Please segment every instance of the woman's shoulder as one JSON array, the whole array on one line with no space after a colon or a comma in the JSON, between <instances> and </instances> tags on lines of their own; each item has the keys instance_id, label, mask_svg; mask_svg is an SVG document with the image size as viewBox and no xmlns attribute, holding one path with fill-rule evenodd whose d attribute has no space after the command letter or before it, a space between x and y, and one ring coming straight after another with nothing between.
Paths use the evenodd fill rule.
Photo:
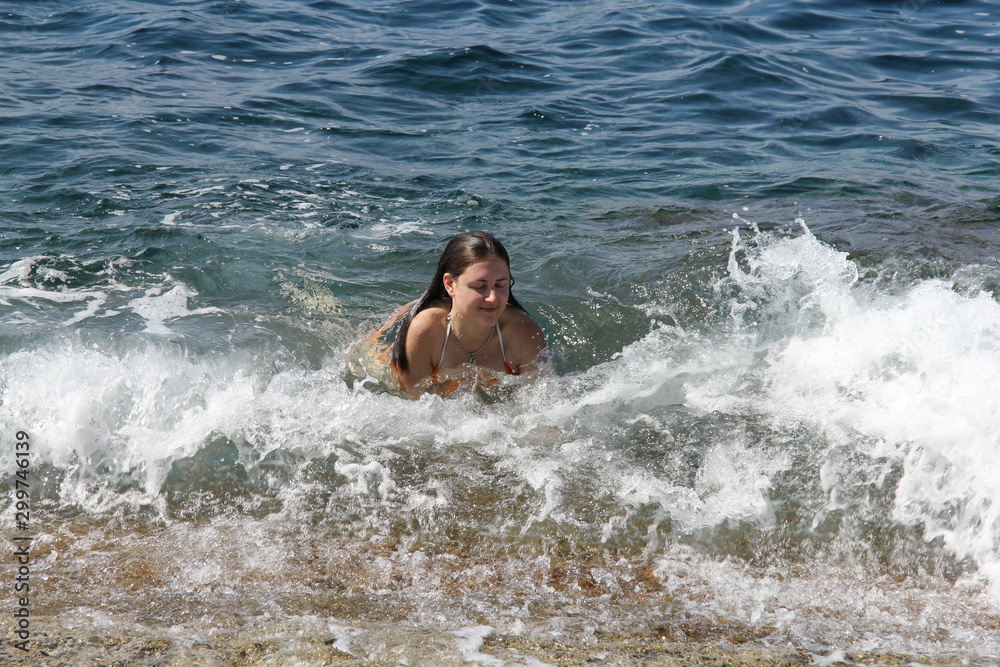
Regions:
<instances>
[{"instance_id":1,"label":"woman's shoulder","mask_svg":"<svg viewBox=\"0 0 1000 667\"><path fill-rule=\"evenodd\" d=\"M440 344L443 340L447 316L450 311L442 301L434 301L414 315L409 326L406 341L407 353L414 356L419 350L428 351L433 347Z\"/></svg>"},{"instance_id":2,"label":"woman's shoulder","mask_svg":"<svg viewBox=\"0 0 1000 667\"><path fill-rule=\"evenodd\" d=\"M501 319L500 324L505 343L514 357L518 358L523 364L532 360L547 346L543 331L536 321L526 312L518 308L511 307L506 309Z\"/></svg>"},{"instance_id":3,"label":"woman's shoulder","mask_svg":"<svg viewBox=\"0 0 1000 667\"><path fill-rule=\"evenodd\" d=\"M450 309L443 301L439 300L433 301L413 316L411 323L411 330L439 326L444 324Z\"/></svg>"}]
</instances>

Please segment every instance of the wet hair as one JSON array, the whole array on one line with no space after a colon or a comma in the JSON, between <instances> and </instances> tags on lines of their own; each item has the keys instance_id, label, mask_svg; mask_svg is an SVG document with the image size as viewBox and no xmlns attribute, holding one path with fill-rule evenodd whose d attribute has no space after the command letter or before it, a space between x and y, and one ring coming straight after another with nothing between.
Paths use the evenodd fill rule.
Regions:
<instances>
[{"instance_id":1,"label":"wet hair","mask_svg":"<svg viewBox=\"0 0 1000 667\"><path fill-rule=\"evenodd\" d=\"M396 373L406 372L408 368L408 361L406 353L406 339L410 325L414 317L437 299L450 304L451 299L444 286L444 274L450 274L455 277L459 276L472 264L494 257L502 259L510 271L510 261L508 253L502 243L488 232L482 231L473 231L460 234L451 239L440 256L436 272L427 289L406 314L400 320L392 350L391 364ZM507 305L524 310L511 291L508 295Z\"/></svg>"}]
</instances>

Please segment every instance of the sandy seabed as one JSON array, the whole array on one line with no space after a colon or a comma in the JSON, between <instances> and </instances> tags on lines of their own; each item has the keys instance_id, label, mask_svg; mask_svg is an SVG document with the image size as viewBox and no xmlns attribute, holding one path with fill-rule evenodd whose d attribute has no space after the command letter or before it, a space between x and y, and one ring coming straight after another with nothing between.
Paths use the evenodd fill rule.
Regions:
<instances>
[{"instance_id":1,"label":"sandy seabed","mask_svg":"<svg viewBox=\"0 0 1000 667\"><path fill-rule=\"evenodd\" d=\"M245 525L220 523L146 531L69 524L48 526L46 539L37 539L32 550L30 628L27 650L18 649L10 592L6 601L4 641L0 645L0 665L151 665L409 665L564 666L589 664L695 666L866 665L892 667L994 667L997 658L956 652L962 641L940 628L942 649L931 656L880 649L854 651L849 648L851 606L800 610L841 640L812 645L789 638L777 626L711 611L713 593L729 579L708 587L701 580L729 566L694 557L657 563L645 558L610 558L607 554L516 558L412 551L395 544L358 543L303 534L296 540ZM963 624L991 637L1000 625L999 618L980 610ZM809 590L814 596L833 601L846 583L831 581L829 590ZM925 596L910 600L916 620L931 598ZM919 640L926 632L911 621L910 630ZM954 590L943 585L943 597L954 599ZM915 579L899 584L915 590ZM832 632L838 622L847 630Z\"/></svg>"},{"instance_id":2,"label":"sandy seabed","mask_svg":"<svg viewBox=\"0 0 1000 667\"><path fill-rule=\"evenodd\" d=\"M357 656L336 647L344 640L333 633L287 633L278 625L269 628L260 626L235 633L223 633L206 640L181 639L169 633L76 626L68 627L45 621L38 622L27 652L14 648L9 641L0 650L0 663L6 665L47 666L65 665L152 666L213 665L360 665L370 666L421 665L560 666L605 664L627 666L635 665L745 667L824 666L851 665L879 667L986 667L994 662L969 656L930 656L833 651L824 655L797 648L777 649L698 641L666 641L653 635L589 637L577 644L565 638L559 641L538 641L473 629L471 633L390 632L369 655Z\"/></svg>"}]
</instances>

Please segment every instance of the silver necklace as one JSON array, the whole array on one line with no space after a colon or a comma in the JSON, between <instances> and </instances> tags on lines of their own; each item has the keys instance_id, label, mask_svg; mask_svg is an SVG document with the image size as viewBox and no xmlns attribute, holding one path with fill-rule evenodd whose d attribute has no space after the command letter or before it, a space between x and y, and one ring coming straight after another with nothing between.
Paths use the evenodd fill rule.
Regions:
<instances>
[{"instance_id":1,"label":"silver necklace","mask_svg":"<svg viewBox=\"0 0 1000 667\"><path fill-rule=\"evenodd\" d=\"M491 327L487 338L481 346L474 351L470 352L460 342L455 331L451 326L451 316L450 313L447 317L448 327L451 334L461 351L469 357L469 362L473 364L478 364L475 355L482 351L492 338L494 327Z\"/></svg>"}]
</instances>

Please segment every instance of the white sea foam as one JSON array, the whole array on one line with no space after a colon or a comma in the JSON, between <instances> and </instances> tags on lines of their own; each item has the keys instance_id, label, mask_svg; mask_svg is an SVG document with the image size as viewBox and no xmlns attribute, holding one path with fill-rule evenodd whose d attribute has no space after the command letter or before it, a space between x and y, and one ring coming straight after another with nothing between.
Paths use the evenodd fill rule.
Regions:
<instances>
[{"instance_id":1,"label":"white sea foam","mask_svg":"<svg viewBox=\"0 0 1000 667\"><path fill-rule=\"evenodd\" d=\"M224 312L215 307L189 308L189 301L198 294L187 285L172 281L145 289L142 296L133 297L123 303L120 296L127 298L136 290L119 282L115 274L116 268L131 263L124 259L110 259L108 267L97 273L105 279L96 287L76 288L67 286L69 275L63 271L48 265L55 260L50 256L35 256L16 261L0 275L0 305L19 311L22 321L27 315L25 311L63 318L57 321L63 326L71 326L94 317L110 317L120 314L123 307L144 319L146 333L163 334L172 333L166 322L186 317ZM85 307L67 314L62 305L85 302ZM75 265L75 258L63 257L58 260ZM173 224L173 214L164 219L164 224Z\"/></svg>"},{"instance_id":2,"label":"white sea foam","mask_svg":"<svg viewBox=\"0 0 1000 667\"><path fill-rule=\"evenodd\" d=\"M34 268L41 260L45 259L44 256L34 256L20 259L14 262L7 270L0 274L0 284L5 285L14 280L22 282L28 279Z\"/></svg>"},{"instance_id":3,"label":"white sea foam","mask_svg":"<svg viewBox=\"0 0 1000 667\"><path fill-rule=\"evenodd\" d=\"M87 290L69 291L57 291L47 290L31 287L12 287L0 284L0 303L10 306L12 300L30 301L37 300L47 301L55 303L69 303L94 299L106 299L105 292Z\"/></svg>"},{"instance_id":4,"label":"white sea foam","mask_svg":"<svg viewBox=\"0 0 1000 667\"><path fill-rule=\"evenodd\" d=\"M189 316L224 312L217 307L189 308L189 299L198 294L184 284L177 284L165 292L159 287L147 289L144 296L129 301L128 308L145 319L146 323L145 332L159 334L169 334L173 332L166 326L166 321Z\"/></svg>"},{"instance_id":5,"label":"white sea foam","mask_svg":"<svg viewBox=\"0 0 1000 667\"><path fill-rule=\"evenodd\" d=\"M359 237L367 240L382 241L409 234L428 235L433 235L433 231L427 229L425 224L419 221L407 220L383 220L367 226L358 232Z\"/></svg>"},{"instance_id":6,"label":"white sea foam","mask_svg":"<svg viewBox=\"0 0 1000 667\"><path fill-rule=\"evenodd\" d=\"M451 632L455 637L459 649L465 661L488 666L499 666L505 663L498 658L481 652L484 641L495 630L490 626L473 626Z\"/></svg>"},{"instance_id":7,"label":"white sea foam","mask_svg":"<svg viewBox=\"0 0 1000 667\"><path fill-rule=\"evenodd\" d=\"M52 258L44 256L35 256L16 261L4 272L0 275L0 305L15 308L28 304L36 307L48 304L71 304L79 302L87 302L86 307L73 313L69 318L60 322L64 326L69 326L96 315L106 303L108 296L107 291L91 289L45 289L31 285L31 279L34 275L42 284L50 283L61 287L70 278L65 272L45 265ZM23 321L25 313L20 313Z\"/></svg>"}]
</instances>

